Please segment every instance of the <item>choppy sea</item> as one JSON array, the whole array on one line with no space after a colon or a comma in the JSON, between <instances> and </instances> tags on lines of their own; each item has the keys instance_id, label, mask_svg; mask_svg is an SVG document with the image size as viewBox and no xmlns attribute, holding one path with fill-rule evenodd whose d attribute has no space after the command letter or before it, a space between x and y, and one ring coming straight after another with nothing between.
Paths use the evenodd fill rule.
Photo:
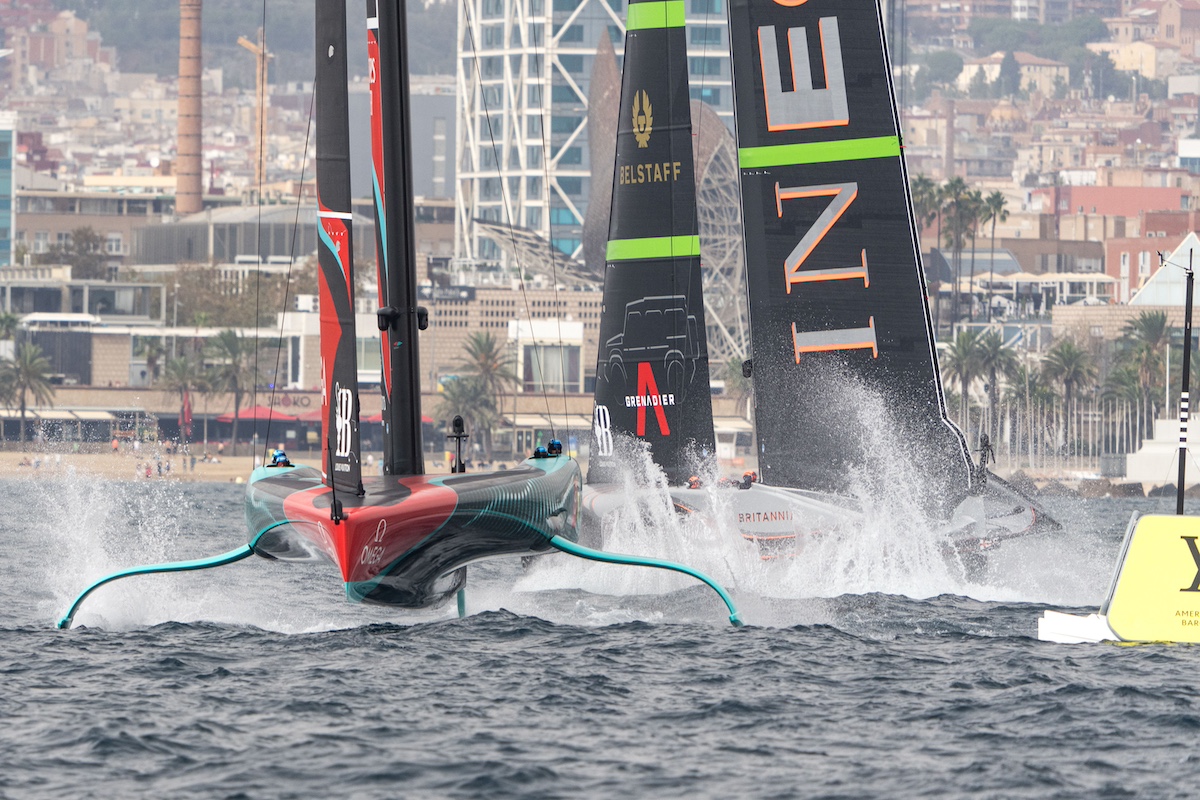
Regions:
<instances>
[{"instance_id":1,"label":"choppy sea","mask_svg":"<svg viewBox=\"0 0 1200 800\"><path fill-rule=\"evenodd\" d=\"M946 565L927 531L887 513L855 543L827 544L801 558L765 562L734 536L639 520L617 537L623 549L687 560L728 586L748 626L732 629L716 596L680 576L546 556L528 567L509 561L471 567L465 619L449 608L415 614L347 604L331 569L252 559L210 571L131 578L99 589L85 604L70 632L53 626L86 583L119 567L216 554L245 543L239 486L24 478L0 481L5 511L0 531L0 798L623 797L791 798L930 797L1182 797L1194 795L1200 768L1200 650L1185 646L1064 646L1036 641L1036 619L1042 609L1094 610L1105 592L1121 535L1132 509L1170 511L1170 501L1056 499L1051 510L1068 524L1063 534L999 552L987 575L971 583Z\"/></svg>"}]
</instances>

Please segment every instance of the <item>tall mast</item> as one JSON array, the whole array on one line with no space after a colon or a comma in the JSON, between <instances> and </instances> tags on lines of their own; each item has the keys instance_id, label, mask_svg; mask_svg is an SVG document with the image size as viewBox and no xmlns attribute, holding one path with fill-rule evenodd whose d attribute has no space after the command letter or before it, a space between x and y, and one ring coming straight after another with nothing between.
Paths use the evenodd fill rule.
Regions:
<instances>
[{"instance_id":1,"label":"tall mast","mask_svg":"<svg viewBox=\"0 0 1200 800\"><path fill-rule=\"evenodd\" d=\"M1184 511L1186 464L1187 452L1187 433L1189 413L1190 367L1193 293L1194 283L1193 259L1194 251L1189 248L1189 262L1186 272L1186 290L1183 359L1180 410L1180 434L1178 455L1177 504L1176 514L1183 515Z\"/></svg>"},{"instance_id":2,"label":"tall mast","mask_svg":"<svg viewBox=\"0 0 1200 800\"><path fill-rule=\"evenodd\" d=\"M384 442L383 463L385 474L398 475L424 474L420 424L421 408L417 338L419 328L415 273L414 218L412 208L411 139L405 0L367 0L369 76L370 80L373 187L375 205L379 303L378 320L381 333Z\"/></svg>"},{"instance_id":3,"label":"tall mast","mask_svg":"<svg viewBox=\"0 0 1200 800\"><path fill-rule=\"evenodd\" d=\"M354 310L354 283L349 141L345 0L318 0L316 7L316 68L315 95L317 204L319 221L318 242L322 384L323 457L322 462L326 483L351 493L362 494L361 475L356 333Z\"/></svg>"}]
</instances>

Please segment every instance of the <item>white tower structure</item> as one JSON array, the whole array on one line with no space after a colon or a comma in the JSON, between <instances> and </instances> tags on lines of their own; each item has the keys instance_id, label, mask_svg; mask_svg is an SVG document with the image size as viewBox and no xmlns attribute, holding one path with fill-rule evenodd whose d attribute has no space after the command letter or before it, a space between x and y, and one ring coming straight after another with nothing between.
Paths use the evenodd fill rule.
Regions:
<instances>
[{"instance_id":1,"label":"white tower structure","mask_svg":"<svg viewBox=\"0 0 1200 800\"><path fill-rule=\"evenodd\" d=\"M457 53L456 256L461 265L507 267L504 251L473 224L474 219L529 229L564 255L579 258L583 239L582 228L590 192L591 166L589 162L588 109L592 63L602 36L610 38L620 62L624 41L625 3L621 0L464 0L459 4ZM732 90L725 0L673 0L685 5L692 98L710 104L727 125L732 126Z\"/></svg>"}]
</instances>

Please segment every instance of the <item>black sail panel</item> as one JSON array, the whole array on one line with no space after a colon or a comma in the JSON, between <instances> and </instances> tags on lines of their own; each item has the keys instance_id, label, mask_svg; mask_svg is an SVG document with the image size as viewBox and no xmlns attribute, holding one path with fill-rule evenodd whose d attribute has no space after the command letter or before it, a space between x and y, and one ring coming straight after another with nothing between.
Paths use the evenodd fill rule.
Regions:
<instances>
[{"instance_id":1,"label":"black sail panel","mask_svg":"<svg viewBox=\"0 0 1200 800\"><path fill-rule=\"evenodd\" d=\"M879 12L875 0L811 0L783 5L773 0L730 0L730 20L752 337L753 373L760 476L767 483L800 488L843 492L878 460L909 459L928 500L945 510L965 494L972 476L965 440L946 416L891 83Z\"/></svg>"},{"instance_id":2,"label":"black sail panel","mask_svg":"<svg viewBox=\"0 0 1200 800\"><path fill-rule=\"evenodd\" d=\"M612 442L626 436L647 442L654 460L674 483L684 480L697 462L715 452L698 237L683 0L629 3L616 149L616 158L600 330L595 396L594 440L589 481L609 480L615 460Z\"/></svg>"},{"instance_id":3,"label":"black sail panel","mask_svg":"<svg viewBox=\"0 0 1200 800\"><path fill-rule=\"evenodd\" d=\"M354 286L347 87L346 18L345 0L319 0L316 9L316 73L315 77L316 173L318 205L318 251L322 374L323 468L326 483L352 493L361 493L361 473Z\"/></svg>"},{"instance_id":4,"label":"black sail panel","mask_svg":"<svg viewBox=\"0 0 1200 800\"><path fill-rule=\"evenodd\" d=\"M376 237L383 379L383 463L385 474L410 475L424 473L420 420L421 408L417 338L418 316L415 271L415 224L412 206L412 179L405 5L404 0L367 0L369 77L370 81L373 189L376 215Z\"/></svg>"}]
</instances>

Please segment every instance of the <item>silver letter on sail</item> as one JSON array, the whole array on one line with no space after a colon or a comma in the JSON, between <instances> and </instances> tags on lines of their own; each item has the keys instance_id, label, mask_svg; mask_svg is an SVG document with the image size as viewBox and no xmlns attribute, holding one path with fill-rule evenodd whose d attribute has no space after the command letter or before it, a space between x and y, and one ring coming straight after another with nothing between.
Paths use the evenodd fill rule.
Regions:
<instances>
[{"instance_id":1,"label":"silver letter on sail","mask_svg":"<svg viewBox=\"0 0 1200 800\"><path fill-rule=\"evenodd\" d=\"M824 17L819 24L826 89L816 89L813 85L805 27L788 29L788 39L794 90L783 91L774 25L761 27L758 31L768 130L774 131L849 125L845 79L836 17Z\"/></svg>"}]
</instances>

